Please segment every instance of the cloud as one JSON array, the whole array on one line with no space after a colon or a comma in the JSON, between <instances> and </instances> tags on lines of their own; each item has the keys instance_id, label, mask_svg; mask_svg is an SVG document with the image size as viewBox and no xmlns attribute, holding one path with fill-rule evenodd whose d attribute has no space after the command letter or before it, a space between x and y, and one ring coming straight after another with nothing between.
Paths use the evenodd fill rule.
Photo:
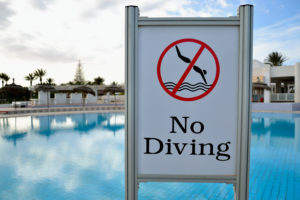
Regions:
<instances>
[{"instance_id":1,"label":"cloud","mask_svg":"<svg viewBox=\"0 0 300 200\"><path fill-rule=\"evenodd\" d=\"M255 5L254 0L240 0L239 3L240 5L249 4Z\"/></svg>"},{"instance_id":2,"label":"cloud","mask_svg":"<svg viewBox=\"0 0 300 200\"><path fill-rule=\"evenodd\" d=\"M0 58L7 72L13 77L21 81L21 84L27 84L24 79L24 75L33 70L29 67L35 65L47 66L46 70L54 77L57 83L66 82L73 79L72 69L76 70L76 65L78 58L82 61L87 81L91 80L97 76L103 76L108 84L113 81L124 82L124 18L126 5L139 5L141 16L158 17L215 17L235 16L238 4L227 0L205 0L201 1L193 0L128 0L124 1L92 0L87 1L69 0L58 1L54 0L11 0L8 7L8 3L0 3L0 10L6 10L6 12L0 12L0 24L6 24L6 29L0 34ZM261 60L272 50L279 50L289 57L289 62L294 62L297 57L299 42L295 33L299 33L299 24L296 19L271 26L255 30L254 41L254 58ZM18 70L10 70L19 66L23 68ZM62 73L57 74L58 68ZM254 2L250 0L245 2Z\"/></svg>"},{"instance_id":3,"label":"cloud","mask_svg":"<svg viewBox=\"0 0 300 200\"><path fill-rule=\"evenodd\" d=\"M9 18L15 14L16 13L9 8L9 3L7 2L1 2L0 0L0 29L5 27L9 25L10 23Z\"/></svg>"},{"instance_id":4,"label":"cloud","mask_svg":"<svg viewBox=\"0 0 300 200\"><path fill-rule=\"evenodd\" d=\"M13 38L6 38L1 41L2 45L2 50L8 52L11 56L15 56L19 58L22 58L26 60L38 60L48 62L59 62L66 63L73 62L77 57L73 52L69 52L62 50L58 49L56 46L38 47L30 47L30 45L26 45L20 42L18 42ZM21 37L23 41L28 40L33 40L34 38L33 36L29 35L22 35Z\"/></svg>"},{"instance_id":5,"label":"cloud","mask_svg":"<svg viewBox=\"0 0 300 200\"><path fill-rule=\"evenodd\" d=\"M108 0L110 1L106 0L101 0L103 1L99 1L97 8L102 10L103 9L107 9L111 7L116 6L118 4L119 4L120 1L118 0Z\"/></svg>"},{"instance_id":6,"label":"cloud","mask_svg":"<svg viewBox=\"0 0 300 200\"><path fill-rule=\"evenodd\" d=\"M300 37L299 39L300 31L300 15L295 15L295 16L285 19L265 27L254 30L254 58L263 61L268 54L274 51L278 51L282 53L289 58L286 64L295 64L295 62L299 62L300 42Z\"/></svg>"},{"instance_id":7,"label":"cloud","mask_svg":"<svg viewBox=\"0 0 300 200\"><path fill-rule=\"evenodd\" d=\"M201 16L228 16L231 12L231 5L225 0L221 0L217 3L212 0L207 0L200 2L193 0L174 0L170 1L162 0L147 0L143 1L133 0L122 1L114 0L110 1L106 0L95 0L83 1L65 0L61 1L51 0L12 0L10 6L17 14L12 18L11 26L4 32L0 36L0 58L8 69L5 69L10 75L25 84L24 75L33 69L29 66L38 65L47 66L46 70L55 77L56 83L66 82L73 79L72 68L76 69L76 63L79 58L82 61L87 81L93 79L96 75L104 77L107 84L113 81L124 82L124 18L126 5L137 5L140 9L141 16L157 17L180 16L190 17ZM21 65L23 70L16 72L13 70L9 70ZM56 73L59 67L60 74Z\"/></svg>"},{"instance_id":8,"label":"cloud","mask_svg":"<svg viewBox=\"0 0 300 200\"><path fill-rule=\"evenodd\" d=\"M160 6L164 3L160 1L154 1L149 3L148 3L143 6L142 8L144 12L149 12L153 10L159 6Z\"/></svg>"},{"instance_id":9,"label":"cloud","mask_svg":"<svg viewBox=\"0 0 300 200\"><path fill-rule=\"evenodd\" d=\"M223 8L225 8L229 6L229 5L226 0L217 0L217 3Z\"/></svg>"},{"instance_id":10,"label":"cloud","mask_svg":"<svg viewBox=\"0 0 300 200\"><path fill-rule=\"evenodd\" d=\"M229 16L236 15L236 12L232 12L232 11L236 11L236 8L233 9L233 5L226 2L228 1L224 0L219 0L215 1L211 0L208 0L204 1L192 1L188 4L186 5L189 7L184 7L184 12L181 13L182 16L184 16L191 12L194 13L194 16L199 17L225 17Z\"/></svg>"},{"instance_id":11,"label":"cloud","mask_svg":"<svg viewBox=\"0 0 300 200\"><path fill-rule=\"evenodd\" d=\"M33 6L38 9L42 10L46 10L50 3L51 3L55 0L33 0L31 1Z\"/></svg>"}]
</instances>

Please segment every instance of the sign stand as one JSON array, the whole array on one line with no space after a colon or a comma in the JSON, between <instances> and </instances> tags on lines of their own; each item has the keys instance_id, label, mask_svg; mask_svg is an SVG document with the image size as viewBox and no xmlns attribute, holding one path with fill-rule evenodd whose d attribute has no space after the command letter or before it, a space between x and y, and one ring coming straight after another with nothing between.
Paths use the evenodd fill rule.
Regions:
<instances>
[{"instance_id":1,"label":"sign stand","mask_svg":"<svg viewBox=\"0 0 300 200\"><path fill-rule=\"evenodd\" d=\"M127 200L138 200L138 188L137 175L136 152L135 121L136 111L135 107L136 87L135 81L137 64L137 41L138 21L139 11L138 7L134 6L127 6L125 13L126 17L125 46L126 50L125 60L126 70L125 74L126 78L126 99L125 130L126 134L125 139L125 189L125 195Z\"/></svg>"},{"instance_id":2,"label":"sign stand","mask_svg":"<svg viewBox=\"0 0 300 200\"><path fill-rule=\"evenodd\" d=\"M138 183L150 181L181 182L203 182L226 183L234 184L235 200L248 200L249 188L249 160L250 138L250 119L251 110L250 106L251 88L252 62L253 5L240 5L237 17L217 18L151 18L139 17L139 9L135 6L126 6L126 13L125 49L126 81L126 103L125 128L126 132L125 139L125 175L125 195L127 200L138 200ZM137 107L138 101L137 97L138 85L138 47L139 27L149 27L152 26L239 26L238 78L237 125L235 171L235 175L201 175L197 176L183 175L176 176L170 175L160 175L138 174L138 137L137 132L138 128L137 123L138 119L137 114L138 112Z\"/></svg>"},{"instance_id":3,"label":"sign stand","mask_svg":"<svg viewBox=\"0 0 300 200\"><path fill-rule=\"evenodd\" d=\"M249 102L251 98L252 84L251 80L252 74L252 56L253 48L252 50L253 32L253 6L249 5L244 5L239 7L240 29L240 41L239 64L239 106L239 116L238 129L240 133L238 136L238 143L237 141L239 151L237 153L238 159L236 170L237 168L237 181L235 185L235 199L240 200L248 200L249 192L249 174L250 152L250 142L251 114L251 110Z\"/></svg>"}]
</instances>

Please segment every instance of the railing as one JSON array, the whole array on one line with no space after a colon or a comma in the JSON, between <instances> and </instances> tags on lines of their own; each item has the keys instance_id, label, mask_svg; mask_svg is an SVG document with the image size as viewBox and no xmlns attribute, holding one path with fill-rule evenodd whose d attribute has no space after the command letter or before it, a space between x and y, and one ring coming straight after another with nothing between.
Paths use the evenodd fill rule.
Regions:
<instances>
[{"instance_id":1,"label":"railing","mask_svg":"<svg viewBox=\"0 0 300 200\"><path fill-rule=\"evenodd\" d=\"M274 102L294 102L294 93L276 93L274 94L275 93L271 94L271 101Z\"/></svg>"}]
</instances>

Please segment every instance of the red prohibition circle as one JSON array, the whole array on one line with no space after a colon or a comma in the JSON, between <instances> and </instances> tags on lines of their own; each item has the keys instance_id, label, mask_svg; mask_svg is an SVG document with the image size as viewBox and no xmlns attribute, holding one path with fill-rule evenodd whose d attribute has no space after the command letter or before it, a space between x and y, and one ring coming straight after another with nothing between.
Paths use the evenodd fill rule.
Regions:
<instances>
[{"instance_id":1,"label":"red prohibition circle","mask_svg":"<svg viewBox=\"0 0 300 200\"><path fill-rule=\"evenodd\" d=\"M213 90L217 83L219 78L220 68L218 59L215 53L210 46L209 46L205 43L199 40L194 39L190 38L185 38L187 39L181 39L174 42L167 46L162 53L158 61L157 68L157 74L159 82L163 89L171 96L179 100L186 101L193 101L198 100L204 97L210 93ZM194 97L183 97L176 95L176 93L173 94L170 90L168 90L164 84L164 83L161 76L161 65L165 55L171 48L180 43L184 43L185 42L191 42L199 44L209 51L212 55L215 61L216 65L216 75L214 80L210 88L205 92L198 96Z\"/></svg>"}]
</instances>

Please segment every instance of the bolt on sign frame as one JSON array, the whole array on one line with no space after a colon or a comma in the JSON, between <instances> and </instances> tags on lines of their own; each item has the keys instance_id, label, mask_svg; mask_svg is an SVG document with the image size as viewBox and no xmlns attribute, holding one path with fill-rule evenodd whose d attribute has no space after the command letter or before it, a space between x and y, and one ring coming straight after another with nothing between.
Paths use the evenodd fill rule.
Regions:
<instances>
[{"instance_id":1,"label":"bolt on sign frame","mask_svg":"<svg viewBox=\"0 0 300 200\"><path fill-rule=\"evenodd\" d=\"M226 183L234 185L235 199L240 200L247 200L249 192L249 159L250 137L250 120L251 110L250 106L251 88L252 63L253 17L253 5L240 5L237 16L220 18L155 18L139 17L139 8L136 6L126 6L126 13L125 50L126 84L126 103L125 128L126 132L125 137L125 175L126 173L125 184L126 190L125 195L127 200L134 200L138 199L138 186L139 182L148 182L152 181L159 182L203 182ZM137 106L138 102L137 94L138 90L137 88L139 83L137 78L138 64L138 55L139 29L142 27L161 27L163 26L171 27L204 26L210 26L214 27L225 26L233 26L237 27L239 31L238 36L238 56L237 99L237 123L236 132L235 171L235 175L177 175L160 174L158 175L146 175L138 173L138 134L137 130L138 112Z\"/></svg>"}]
</instances>

